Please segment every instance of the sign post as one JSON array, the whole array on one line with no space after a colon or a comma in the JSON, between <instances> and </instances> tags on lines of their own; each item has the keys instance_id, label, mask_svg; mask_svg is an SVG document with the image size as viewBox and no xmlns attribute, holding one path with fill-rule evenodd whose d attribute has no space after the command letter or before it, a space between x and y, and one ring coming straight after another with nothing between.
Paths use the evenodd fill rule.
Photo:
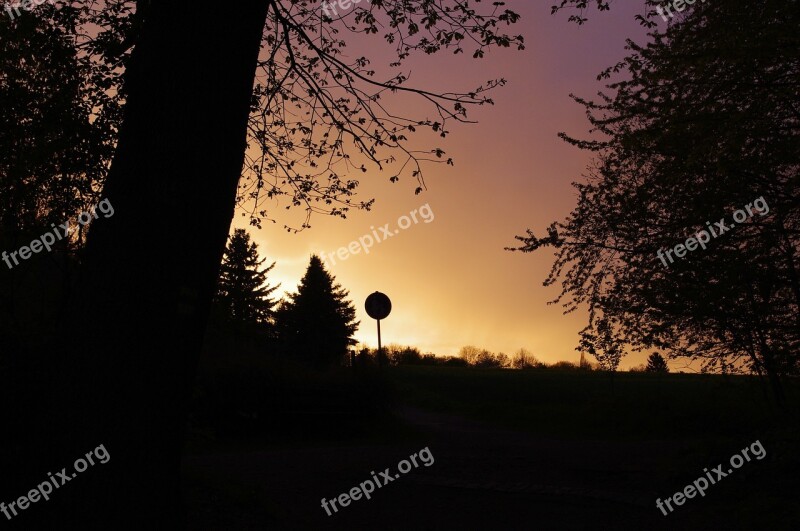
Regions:
<instances>
[{"instance_id":1,"label":"sign post","mask_svg":"<svg viewBox=\"0 0 800 531\"><path fill-rule=\"evenodd\" d=\"M377 321L378 345L378 366L382 368L385 364L385 357L383 353L381 336L380 321L385 318L390 314L392 307L390 299L385 294L376 291L368 296L365 302L365 308L369 316Z\"/></svg>"}]
</instances>

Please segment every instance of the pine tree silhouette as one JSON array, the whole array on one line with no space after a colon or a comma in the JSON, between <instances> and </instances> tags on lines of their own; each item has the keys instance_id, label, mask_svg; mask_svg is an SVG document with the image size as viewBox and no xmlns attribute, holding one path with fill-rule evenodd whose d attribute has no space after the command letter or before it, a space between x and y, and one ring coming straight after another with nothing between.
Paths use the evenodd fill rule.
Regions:
<instances>
[{"instance_id":1,"label":"pine tree silhouette","mask_svg":"<svg viewBox=\"0 0 800 531\"><path fill-rule=\"evenodd\" d=\"M654 352L648 357L648 361L645 370L646 372L661 373L665 373L669 372L669 370L665 360L658 352Z\"/></svg>"},{"instance_id":2,"label":"pine tree silhouette","mask_svg":"<svg viewBox=\"0 0 800 531\"><path fill-rule=\"evenodd\" d=\"M281 342L289 353L297 356L302 360L318 366L329 366L339 363L348 352L348 348L357 342L352 338L360 323L354 320L356 310L348 299L349 292L336 283L334 278L325 268L318 255L312 255L309 265L296 293L291 293L277 311L277 326Z\"/></svg>"},{"instance_id":3,"label":"pine tree silhouette","mask_svg":"<svg viewBox=\"0 0 800 531\"><path fill-rule=\"evenodd\" d=\"M275 266L275 262L263 269L259 269L266 259L259 259L257 244L251 242L249 234L243 229L236 229L230 239L223 258L215 303L216 313L222 320L232 324L240 330L272 329L274 324L275 308L278 302L269 296L280 286L270 286L267 282L267 275Z\"/></svg>"}]
</instances>

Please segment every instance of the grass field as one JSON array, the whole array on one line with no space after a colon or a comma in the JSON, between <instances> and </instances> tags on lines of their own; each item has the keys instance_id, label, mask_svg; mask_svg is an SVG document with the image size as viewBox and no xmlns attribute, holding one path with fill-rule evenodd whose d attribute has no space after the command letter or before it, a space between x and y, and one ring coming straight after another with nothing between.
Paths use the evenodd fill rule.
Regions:
<instances>
[{"instance_id":1,"label":"grass field","mask_svg":"<svg viewBox=\"0 0 800 531\"><path fill-rule=\"evenodd\" d=\"M389 371L390 380L394 385L398 400L422 407L463 414L514 428L548 435L569 436L590 436L639 440L689 437L706 438L740 437L780 426L785 415L775 408L772 398L754 377L701 374L679 374L617 373L612 376L602 372L527 370L419 367L399 367ZM800 404L797 381L787 388L790 409L796 410Z\"/></svg>"}]
</instances>

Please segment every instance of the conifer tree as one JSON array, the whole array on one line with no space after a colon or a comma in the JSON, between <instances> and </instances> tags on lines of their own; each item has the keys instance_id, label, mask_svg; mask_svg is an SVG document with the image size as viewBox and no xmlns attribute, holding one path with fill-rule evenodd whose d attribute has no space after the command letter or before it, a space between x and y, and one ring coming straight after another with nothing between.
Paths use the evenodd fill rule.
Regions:
<instances>
[{"instance_id":1,"label":"conifer tree","mask_svg":"<svg viewBox=\"0 0 800 531\"><path fill-rule=\"evenodd\" d=\"M250 241L250 235L243 229L236 229L230 239L223 258L215 304L218 316L224 321L243 327L257 328L261 325L267 325L271 328L274 323L276 300L270 297L279 286L270 286L267 282L267 274L275 267L275 262L263 269L260 268L266 259L259 259L256 243Z\"/></svg>"},{"instance_id":2,"label":"conifer tree","mask_svg":"<svg viewBox=\"0 0 800 531\"><path fill-rule=\"evenodd\" d=\"M661 373L665 373L669 372L669 370L665 360L662 355L657 352L653 352L648 358L648 361L644 372Z\"/></svg>"},{"instance_id":3,"label":"conifer tree","mask_svg":"<svg viewBox=\"0 0 800 531\"><path fill-rule=\"evenodd\" d=\"M349 292L336 283L334 277L326 270L318 255L312 255L309 265L296 293L290 293L277 312L277 325L281 341L289 353L297 356L304 361L320 366L329 366L337 363L347 354L348 348L356 343L352 337L359 325L355 320L355 308L347 299Z\"/></svg>"}]
</instances>

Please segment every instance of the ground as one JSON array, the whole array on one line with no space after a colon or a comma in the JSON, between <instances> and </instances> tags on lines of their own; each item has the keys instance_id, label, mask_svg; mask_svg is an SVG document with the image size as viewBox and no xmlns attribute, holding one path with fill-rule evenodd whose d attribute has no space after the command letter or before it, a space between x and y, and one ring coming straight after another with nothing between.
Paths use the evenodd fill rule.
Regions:
<instances>
[{"instance_id":1,"label":"ground","mask_svg":"<svg viewBox=\"0 0 800 531\"><path fill-rule=\"evenodd\" d=\"M488 529L797 529L800 515L794 504L798 493L795 416L774 409L754 380L693 375L673 375L657 378L646 375L617 375L612 383L606 375L441 368L413 368L390 371L385 377L394 391L391 426L367 437L312 442L301 440L217 440L212 444L190 445L183 464L190 529ZM729 457L759 439L767 457L752 460L708 489L705 496L690 499L666 516L656 507L656 499L669 497L721 462L728 468ZM321 498L334 498L388 467L395 473L398 462L427 447L434 458L433 465L414 468L372 494L371 500L359 499L329 517L321 505Z\"/></svg>"}]
</instances>

